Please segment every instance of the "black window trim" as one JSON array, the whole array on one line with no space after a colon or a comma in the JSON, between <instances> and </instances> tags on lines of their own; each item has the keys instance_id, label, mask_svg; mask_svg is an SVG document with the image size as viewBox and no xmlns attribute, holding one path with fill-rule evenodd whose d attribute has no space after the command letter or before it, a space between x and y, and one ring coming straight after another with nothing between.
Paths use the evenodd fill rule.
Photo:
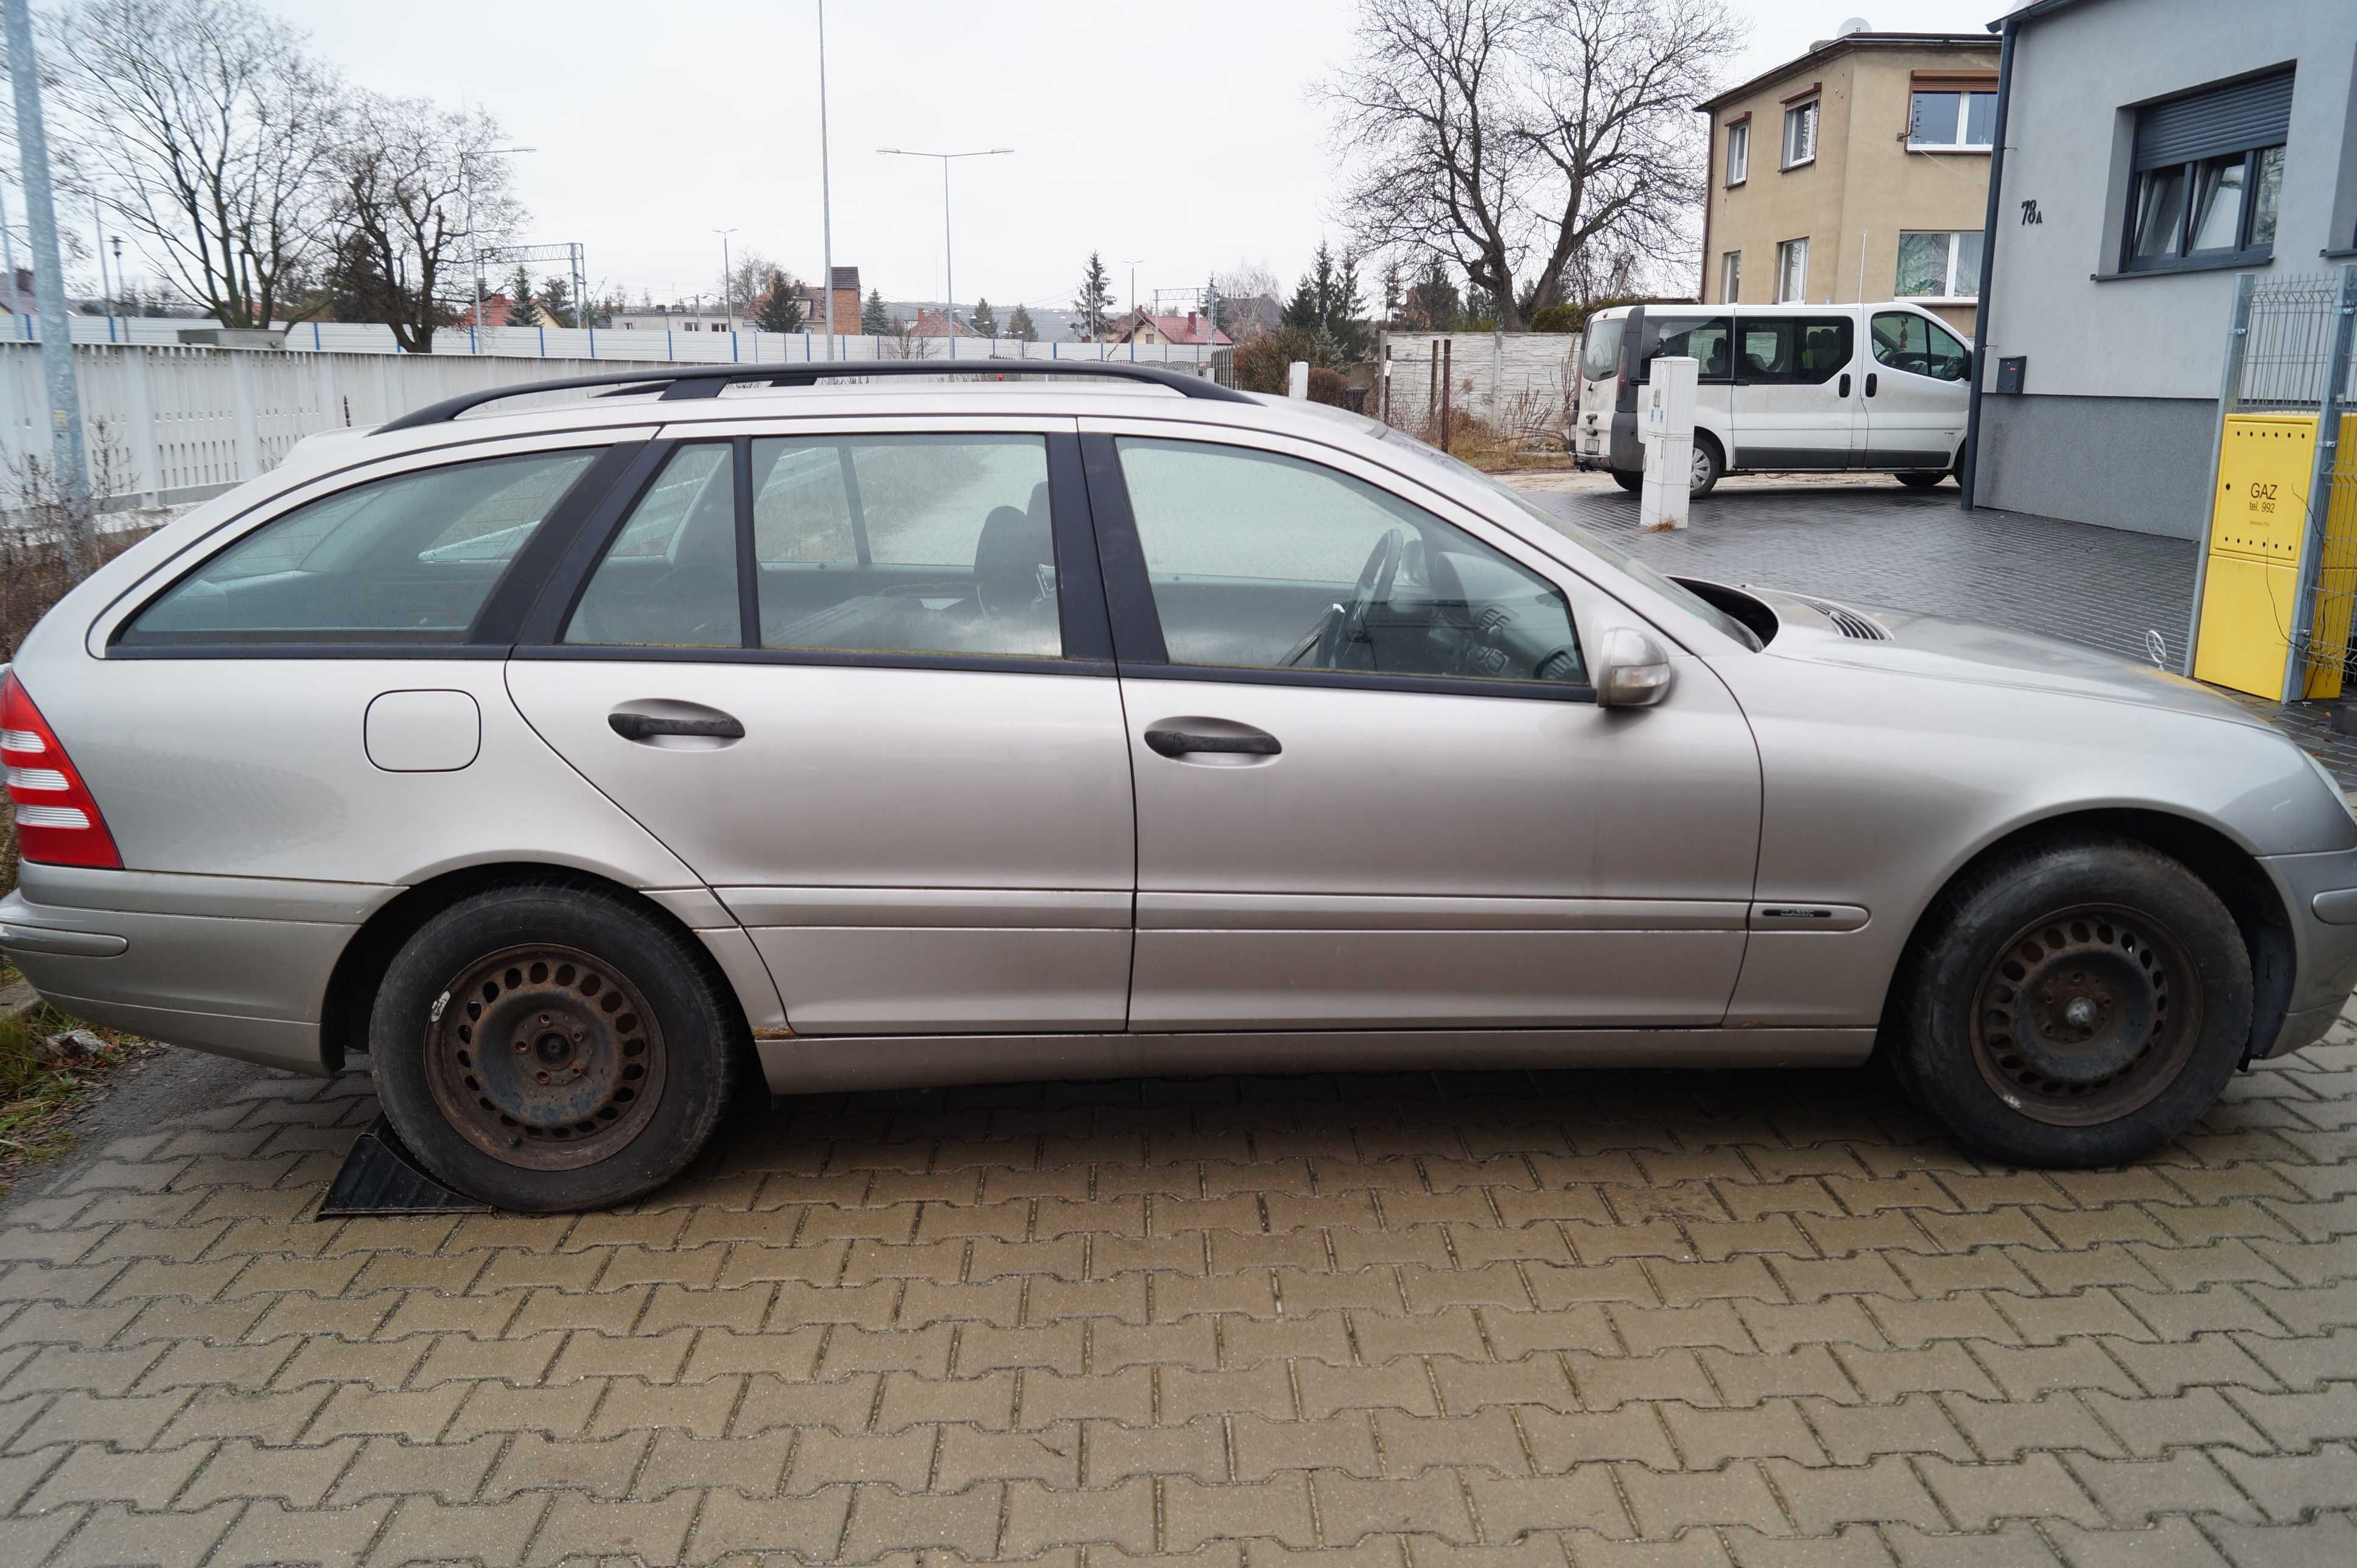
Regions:
<instances>
[{"instance_id":1,"label":"black window trim","mask_svg":"<svg viewBox=\"0 0 2357 1568\"><path fill-rule=\"evenodd\" d=\"M1465 677L1176 663L1169 660L1114 434L1085 433L1081 439L1112 622L1116 669L1123 679L1283 686L1592 703L1598 700L1592 684L1488 681ZM1214 430L1196 436L1147 436L1270 455L1270 449L1241 441L1222 441ZM1579 629L1566 596L1566 608L1577 636Z\"/></svg>"},{"instance_id":2,"label":"black window trim","mask_svg":"<svg viewBox=\"0 0 2357 1568\"><path fill-rule=\"evenodd\" d=\"M1108 624L1088 497L1081 472L1080 438L1068 431L958 432L913 424L876 430L802 434L788 428L706 437L689 434L651 441L624 480L615 486L544 585L506 657L540 660L734 663L1020 673L1103 678L1113 675L1113 635ZM1060 655L987 655L931 651L768 648L759 645L758 576L744 564L757 554L753 532L754 497L749 480L751 442L763 439L853 440L897 435L1030 435L1045 441L1062 651ZM561 642L562 632L607 551L677 446L726 442L733 444L741 643L737 647L683 648ZM861 564L868 564L865 537L855 541Z\"/></svg>"},{"instance_id":3,"label":"black window trim","mask_svg":"<svg viewBox=\"0 0 2357 1568\"><path fill-rule=\"evenodd\" d=\"M2116 273L2097 277L2113 278L2171 273L2244 268L2269 263L2274 254L2273 242L2253 243L2251 238L2258 195L2259 160L2268 151L2287 151L2287 143L2273 143L2243 150L2244 192L2237 224L2237 248L2190 252L2196 171L2201 164L2235 155L2231 152L2211 154L2179 163L2161 164L2130 172L2124 207ZM2173 255L2140 259L2134 256L2138 186L2147 176L2170 167L2179 170L2185 182L2185 199L2178 221L2179 252Z\"/></svg>"},{"instance_id":4,"label":"black window trim","mask_svg":"<svg viewBox=\"0 0 2357 1568\"><path fill-rule=\"evenodd\" d=\"M534 575L553 570L581 530L593 520L648 442L597 440L594 433L578 446L556 446L519 453L471 453L447 464L422 464L308 496L219 544L144 597L111 631L105 656L111 659L502 659L532 597ZM158 635L152 641L133 629L139 617L168 593L236 545L289 516L363 485L394 480L468 463L594 450L597 454L549 510L493 585L468 627L458 638L411 640L395 638L322 639L307 630L291 629Z\"/></svg>"}]
</instances>

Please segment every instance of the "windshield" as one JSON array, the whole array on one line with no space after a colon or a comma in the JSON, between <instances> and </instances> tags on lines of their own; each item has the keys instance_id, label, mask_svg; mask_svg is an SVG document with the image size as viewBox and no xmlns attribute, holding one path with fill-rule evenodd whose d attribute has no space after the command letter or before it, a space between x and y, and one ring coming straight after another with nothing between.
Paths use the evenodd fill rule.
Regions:
<instances>
[{"instance_id":1,"label":"windshield","mask_svg":"<svg viewBox=\"0 0 2357 1568\"><path fill-rule=\"evenodd\" d=\"M1565 539L1640 583L1714 629L1755 651L1763 646L1758 636L1739 622L1652 567L1542 509L1520 492L1487 474L1407 435L1369 419L1357 422L1393 450L1456 478L1469 480L1508 500Z\"/></svg>"},{"instance_id":2,"label":"windshield","mask_svg":"<svg viewBox=\"0 0 2357 1568\"><path fill-rule=\"evenodd\" d=\"M1625 318L1593 318L1587 324L1581 365L1582 376L1590 381L1612 379L1617 375L1620 350L1622 340Z\"/></svg>"}]
</instances>

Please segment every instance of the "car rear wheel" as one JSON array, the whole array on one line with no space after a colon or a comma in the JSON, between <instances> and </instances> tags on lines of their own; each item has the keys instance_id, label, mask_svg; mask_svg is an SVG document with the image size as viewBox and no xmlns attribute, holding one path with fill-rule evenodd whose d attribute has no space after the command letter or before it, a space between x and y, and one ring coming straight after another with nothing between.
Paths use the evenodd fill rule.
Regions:
<instances>
[{"instance_id":1,"label":"car rear wheel","mask_svg":"<svg viewBox=\"0 0 2357 1568\"><path fill-rule=\"evenodd\" d=\"M1724 458L1715 440L1706 434L1698 432L1694 435L1691 462L1690 496L1695 498L1706 496L1714 489L1724 471Z\"/></svg>"},{"instance_id":2,"label":"car rear wheel","mask_svg":"<svg viewBox=\"0 0 2357 1568\"><path fill-rule=\"evenodd\" d=\"M2013 1164L2060 1166L2107 1165L2139 1157L2182 1132L2212 1104L2239 1065L2252 1023L2253 986L2248 953L2233 917L2212 891L2180 863L2135 842L2103 838L2046 848L1991 864L1947 892L1926 918L1925 936L1900 976L1883 1048L1901 1086L1959 1141Z\"/></svg>"},{"instance_id":3,"label":"car rear wheel","mask_svg":"<svg viewBox=\"0 0 2357 1568\"><path fill-rule=\"evenodd\" d=\"M612 893L575 884L555 882L491 889L462 899L428 921L395 955L375 1000L369 1040L381 1102L394 1129L429 1172L452 1188L518 1212L593 1208L630 1201L665 1183L701 1153L716 1130L734 1087L742 1026L712 964L684 939Z\"/></svg>"},{"instance_id":4,"label":"car rear wheel","mask_svg":"<svg viewBox=\"0 0 2357 1568\"><path fill-rule=\"evenodd\" d=\"M1925 491L1934 489L1948 477L1946 472L1902 471L1893 476L1903 485L1912 489Z\"/></svg>"},{"instance_id":5,"label":"car rear wheel","mask_svg":"<svg viewBox=\"0 0 2357 1568\"><path fill-rule=\"evenodd\" d=\"M1642 476L1641 472L1632 472L1612 469L1611 476L1616 484L1625 491L1634 494L1641 492L1642 486Z\"/></svg>"}]
</instances>

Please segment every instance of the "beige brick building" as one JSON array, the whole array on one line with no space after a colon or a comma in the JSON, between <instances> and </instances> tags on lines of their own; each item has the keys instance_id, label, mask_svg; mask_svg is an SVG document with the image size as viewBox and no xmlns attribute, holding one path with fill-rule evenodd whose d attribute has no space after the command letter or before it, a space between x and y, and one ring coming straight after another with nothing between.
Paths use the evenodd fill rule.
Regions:
<instances>
[{"instance_id":1,"label":"beige brick building","mask_svg":"<svg viewBox=\"0 0 2357 1568\"><path fill-rule=\"evenodd\" d=\"M1841 303L1911 297L1970 333L1974 326L1996 101L1997 49L1987 35L1857 32L1821 43L1805 55L1698 105L1711 118L1701 298L1713 303Z\"/></svg>"}]
</instances>

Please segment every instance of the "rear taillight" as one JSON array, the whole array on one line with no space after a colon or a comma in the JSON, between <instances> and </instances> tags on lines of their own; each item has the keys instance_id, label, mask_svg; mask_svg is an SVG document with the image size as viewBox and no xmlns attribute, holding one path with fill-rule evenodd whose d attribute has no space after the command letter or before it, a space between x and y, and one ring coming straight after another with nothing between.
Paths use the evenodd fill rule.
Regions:
<instances>
[{"instance_id":1,"label":"rear taillight","mask_svg":"<svg viewBox=\"0 0 2357 1568\"><path fill-rule=\"evenodd\" d=\"M19 855L27 862L115 869L122 868L121 856L94 800L55 735L13 671L0 677L0 764L5 764L6 790L13 808Z\"/></svg>"}]
</instances>

